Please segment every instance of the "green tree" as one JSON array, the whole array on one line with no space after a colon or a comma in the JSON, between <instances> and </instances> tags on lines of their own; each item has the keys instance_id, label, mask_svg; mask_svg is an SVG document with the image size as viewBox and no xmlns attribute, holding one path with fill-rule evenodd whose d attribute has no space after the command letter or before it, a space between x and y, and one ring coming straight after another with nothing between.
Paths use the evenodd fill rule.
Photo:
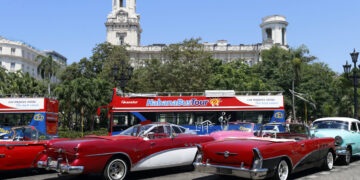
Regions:
<instances>
[{"instance_id":1,"label":"green tree","mask_svg":"<svg viewBox=\"0 0 360 180\"><path fill-rule=\"evenodd\" d=\"M269 89L266 84L260 79L258 74L254 73L251 67L250 67L241 60L236 61L228 63L223 63L219 60L213 65L213 69L212 75L208 82L208 89L230 90L243 91L263 91Z\"/></svg>"},{"instance_id":2,"label":"green tree","mask_svg":"<svg viewBox=\"0 0 360 180\"><path fill-rule=\"evenodd\" d=\"M299 101L296 103L291 102L292 96L288 90L293 88L296 92L307 93L302 91L299 87L302 82L303 74L303 71L307 69L302 67L309 65L316 57L309 55L309 51L305 46L301 46L298 48L293 48L286 50L277 46L273 46L270 50L266 50L262 52L262 61L253 67L255 72L259 74L261 79L268 84L269 90L279 90L284 92L285 98L285 109L288 116L291 109L297 107L303 109L303 102ZM294 117L295 112L291 113Z\"/></svg>"}]
</instances>

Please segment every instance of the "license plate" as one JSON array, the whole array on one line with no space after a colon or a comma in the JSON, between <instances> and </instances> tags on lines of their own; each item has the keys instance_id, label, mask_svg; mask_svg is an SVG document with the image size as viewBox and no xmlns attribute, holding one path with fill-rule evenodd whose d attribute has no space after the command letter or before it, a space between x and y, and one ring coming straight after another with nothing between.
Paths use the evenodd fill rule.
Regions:
<instances>
[{"instance_id":1,"label":"license plate","mask_svg":"<svg viewBox=\"0 0 360 180\"><path fill-rule=\"evenodd\" d=\"M230 169L218 168L216 169L217 173L221 174L225 174L229 175L232 174L232 170Z\"/></svg>"},{"instance_id":2,"label":"license plate","mask_svg":"<svg viewBox=\"0 0 360 180\"><path fill-rule=\"evenodd\" d=\"M56 161L51 161L50 160L49 167L56 168L57 168L58 162Z\"/></svg>"}]
</instances>

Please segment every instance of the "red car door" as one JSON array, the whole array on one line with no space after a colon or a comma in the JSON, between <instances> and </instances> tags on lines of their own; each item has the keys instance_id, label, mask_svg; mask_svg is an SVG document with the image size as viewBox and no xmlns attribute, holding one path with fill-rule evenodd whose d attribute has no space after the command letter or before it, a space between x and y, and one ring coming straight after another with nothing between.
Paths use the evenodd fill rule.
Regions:
<instances>
[{"instance_id":1,"label":"red car door","mask_svg":"<svg viewBox=\"0 0 360 180\"><path fill-rule=\"evenodd\" d=\"M36 162L35 162L39 155L44 149L44 145L45 141L38 141L38 131L31 127L24 127L15 129L15 135L12 141L7 142L5 146L5 158L4 169L15 169L30 168L34 166Z\"/></svg>"},{"instance_id":2,"label":"red car door","mask_svg":"<svg viewBox=\"0 0 360 180\"><path fill-rule=\"evenodd\" d=\"M5 149L6 147L3 141L2 143L0 140L0 172L3 168L4 170L5 158Z\"/></svg>"},{"instance_id":3,"label":"red car door","mask_svg":"<svg viewBox=\"0 0 360 180\"><path fill-rule=\"evenodd\" d=\"M171 137L169 132L164 129L166 128L162 125L157 125L157 126L150 130L147 135L148 139L140 145L139 150L141 149L141 153L143 158L135 165L135 170L142 170L159 168L171 166L171 161L170 161L172 157L171 152L172 147L173 149L173 141ZM149 149L144 149L144 147L149 147Z\"/></svg>"},{"instance_id":4,"label":"red car door","mask_svg":"<svg viewBox=\"0 0 360 180\"><path fill-rule=\"evenodd\" d=\"M21 141L17 142L10 142L10 143L6 145L5 152L5 169L14 169L31 168L36 163L35 161L36 159L43 150L44 146L43 147L44 142L24 141Z\"/></svg>"},{"instance_id":5,"label":"red car door","mask_svg":"<svg viewBox=\"0 0 360 180\"><path fill-rule=\"evenodd\" d=\"M301 170L313 167L319 159L319 153L318 148L319 150L318 142L314 139L310 138L309 132L307 128L303 129L299 129L298 133L297 131L295 135L299 137L294 139L298 140L297 141L297 152L300 156L300 160L297 162L296 167L297 170Z\"/></svg>"}]
</instances>

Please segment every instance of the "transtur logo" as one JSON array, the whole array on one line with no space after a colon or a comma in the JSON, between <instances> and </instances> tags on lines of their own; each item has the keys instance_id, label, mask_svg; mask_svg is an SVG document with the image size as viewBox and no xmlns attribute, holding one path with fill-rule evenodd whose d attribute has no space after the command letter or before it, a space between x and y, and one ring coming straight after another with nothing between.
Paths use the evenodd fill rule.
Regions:
<instances>
[{"instance_id":1,"label":"transtur logo","mask_svg":"<svg viewBox=\"0 0 360 180\"><path fill-rule=\"evenodd\" d=\"M41 114L37 114L34 116L34 120L37 121L43 121L45 117L43 117L45 116Z\"/></svg>"},{"instance_id":2,"label":"transtur logo","mask_svg":"<svg viewBox=\"0 0 360 180\"><path fill-rule=\"evenodd\" d=\"M139 102L137 101L124 101L124 100L120 102L123 104L137 104Z\"/></svg>"},{"instance_id":3,"label":"transtur logo","mask_svg":"<svg viewBox=\"0 0 360 180\"><path fill-rule=\"evenodd\" d=\"M277 118L283 118L283 113L282 112L278 112L274 114L274 117Z\"/></svg>"},{"instance_id":4,"label":"transtur logo","mask_svg":"<svg viewBox=\"0 0 360 180\"><path fill-rule=\"evenodd\" d=\"M210 102L211 105L214 106L219 106L219 105L221 101L219 98L214 98L216 99L211 99Z\"/></svg>"}]
</instances>

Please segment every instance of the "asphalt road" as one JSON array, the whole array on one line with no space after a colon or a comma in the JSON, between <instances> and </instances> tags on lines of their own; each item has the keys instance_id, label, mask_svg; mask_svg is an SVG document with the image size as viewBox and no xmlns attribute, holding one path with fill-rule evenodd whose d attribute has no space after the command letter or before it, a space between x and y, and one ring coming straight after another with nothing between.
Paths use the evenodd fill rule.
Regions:
<instances>
[{"instance_id":1,"label":"asphalt road","mask_svg":"<svg viewBox=\"0 0 360 180\"><path fill-rule=\"evenodd\" d=\"M181 167L164 169L147 171L133 173L126 179L131 180L138 180L142 179L147 180L211 180L234 180L239 178L231 177L227 177L215 175L194 172L191 166L184 166L186 167ZM329 171L322 171L316 168L293 174L288 179L298 179L309 180L313 179L320 180L356 180L360 179L360 157L354 157L352 162L349 166L335 165L333 170ZM80 179L95 180L101 179L101 175L90 175L82 177L74 176L58 177L56 173L50 172L38 172L34 170L20 170L22 171L0 172L0 179L15 180L76 180Z\"/></svg>"}]
</instances>

